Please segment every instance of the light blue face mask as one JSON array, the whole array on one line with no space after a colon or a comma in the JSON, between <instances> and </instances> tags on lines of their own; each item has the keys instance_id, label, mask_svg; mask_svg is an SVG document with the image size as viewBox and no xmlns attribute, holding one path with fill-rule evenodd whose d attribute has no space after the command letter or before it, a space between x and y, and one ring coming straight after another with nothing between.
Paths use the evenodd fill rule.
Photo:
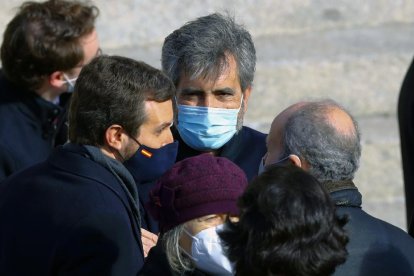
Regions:
<instances>
[{"instance_id":1,"label":"light blue face mask","mask_svg":"<svg viewBox=\"0 0 414 276\"><path fill-rule=\"evenodd\" d=\"M241 106L236 109L215 108L183 105L178 105L178 122L177 129L181 137L186 144L192 148L200 151L213 150L220 148L232 138L237 131L237 122L238 116ZM244 100L242 95L241 102Z\"/></svg>"}]
</instances>

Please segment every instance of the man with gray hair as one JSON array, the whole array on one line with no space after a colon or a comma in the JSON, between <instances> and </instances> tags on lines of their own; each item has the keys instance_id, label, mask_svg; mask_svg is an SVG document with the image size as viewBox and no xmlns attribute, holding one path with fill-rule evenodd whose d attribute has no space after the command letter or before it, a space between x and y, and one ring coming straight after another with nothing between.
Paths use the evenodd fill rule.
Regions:
<instances>
[{"instance_id":1,"label":"man with gray hair","mask_svg":"<svg viewBox=\"0 0 414 276\"><path fill-rule=\"evenodd\" d=\"M165 40L162 50L162 69L173 81L177 87L176 98L178 109L176 129L174 135L180 142L177 161L205 152L209 152L217 156L226 157L238 165L246 174L249 180L257 175L257 169L261 159L266 150L265 145L265 134L244 126L243 119L251 92L255 69L256 57L255 49L250 33L240 25L236 24L231 17L214 13L189 22L169 35Z\"/></svg>"},{"instance_id":2,"label":"man with gray hair","mask_svg":"<svg viewBox=\"0 0 414 276\"><path fill-rule=\"evenodd\" d=\"M402 230L388 223L373 217L361 209L362 197L357 188L353 183L354 175L359 166L361 151L360 135L356 121L347 111L332 100L314 102L300 102L289 107L279 114L273 121L267 140L267 152L264 156L259 171L264 171L268 165L284 162L291 162L309 172L323 184L330 194L332 199L337 207L337 214L342 215L346 214L349 218L349 222L345 227L350 239L347 249L349 254L347 261L336 269L335 275L414 275L414 240Z\"/></svg>"}]
</instances>

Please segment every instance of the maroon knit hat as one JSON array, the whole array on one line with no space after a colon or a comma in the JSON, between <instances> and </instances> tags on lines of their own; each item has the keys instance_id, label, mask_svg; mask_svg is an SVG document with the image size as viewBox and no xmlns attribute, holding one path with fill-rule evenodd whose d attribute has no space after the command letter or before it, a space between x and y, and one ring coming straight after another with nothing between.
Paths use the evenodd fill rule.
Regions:
<instances>
[{"instance_id":1,"label":"maroon knit hat","mask_svg":"<svg viewBox=\"0 0 414 276\"><path fill-rule=\"evenodd\" d=\"M207 215L225 213L238 215L237 200L247 186L247 179L245 173L236 165L228 159L221 157L215 157L210 154L202 154L197 156L185 159L177 163L159 179L154 188L150 193L150 200L146 206L152 216L159 221L160 230L163 234L178 225L193 219Z\"/></svg>"}]
</instances>

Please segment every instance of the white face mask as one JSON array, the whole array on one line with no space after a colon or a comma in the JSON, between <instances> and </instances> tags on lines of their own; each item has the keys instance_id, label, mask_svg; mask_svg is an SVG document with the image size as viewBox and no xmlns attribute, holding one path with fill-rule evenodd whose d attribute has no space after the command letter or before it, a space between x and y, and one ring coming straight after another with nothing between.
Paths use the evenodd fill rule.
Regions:
<instances>
[{"instance_id":1,"label":"white face mask","mask_svg":"<svg viewBox=\"0 0 414 276\"><path fill-rule=\"evenodd\" d=\"M198 268L205 272L215 275L233 275L233 267L229 260L224 254L222 246L221 241L216 231L221 231L223 228L223 224L214 227L208 228L198 233L197 235L193 236L184 229L187 235L192 238L192 246L191 255L187 254L194 262L197 268Z\"/></svg>"},{"instance_id":2,"label":"white face mask","mask_svg":"<svg viewBox=\"0 0 414 276\"><path fill-rule=\"evenodd\" d=\"M63 76L65 80L68 85L67 92L72 93L74 90L75 84L78 77L76 77L71 79L70 80L66 74L63 74Z\"/></svg>"}]
</instances>

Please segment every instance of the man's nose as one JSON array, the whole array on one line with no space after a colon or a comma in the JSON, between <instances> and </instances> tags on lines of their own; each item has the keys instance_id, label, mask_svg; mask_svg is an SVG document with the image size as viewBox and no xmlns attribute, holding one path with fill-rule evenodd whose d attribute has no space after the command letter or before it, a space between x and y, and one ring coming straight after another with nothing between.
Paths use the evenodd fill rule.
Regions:
<instances>
[{"instance_id":1,"label":"man's nose","mask_svg":"<svg viewBox=\"0 0 414 276\"><path fill-rule=\"evenodd\" d=\"M217 103L217 99L212 95L206 95L200 102L200 106L209 107L218 107Z\"/></svg>"}]
</instances>

